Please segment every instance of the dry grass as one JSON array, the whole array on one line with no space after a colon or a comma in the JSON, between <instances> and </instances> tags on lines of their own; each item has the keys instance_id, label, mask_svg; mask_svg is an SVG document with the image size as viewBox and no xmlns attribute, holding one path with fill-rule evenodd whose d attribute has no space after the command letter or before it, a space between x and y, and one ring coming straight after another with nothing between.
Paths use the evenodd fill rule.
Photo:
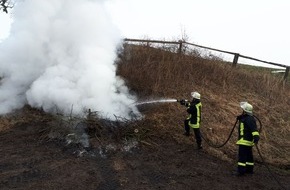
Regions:
<instances>
[{"instance_id":1,"label":"dry grass","mask_svg":"<svg viewBox=\"0 0 290 190\"><path fill-rule=\"evenodd\" d=\"M255 115L259 117L262 122L261 140L259 145L265 160L270 163L284 167L289 167L290 163L290 86L279 78L272 75L265 69L239 65L235 68L219 59L207 59L200 57L198 53L194 52L184 55L145 46L125 45L120 54L119 59L116 63L118 67L117 74L125 80L132 93L137 94L139 101L164 98L190 99L190 92L195 90L201 92L203 105L202 126L202 133L204 137L219 146L227 139L236 120L236 116L240 114L239 102L246 100L253 104ZM185 139L183 135L183 121L187 116L185 108L176 103L164 103L160 104L144 105L138 107L145 117L142 121L109 123L105 123L100 120L89 120L84 121L89 128L89 134L97 144L102 144L107 138L108 134L118 141L133 138L146 145L159 146L164 138L172 138L178 143L189 143L193 144L192 140ZM27 106L14 114L0 117L0 131L4 131L19 123L35 123L42 126L40 133L40 139L45 140L55 132L60 133L59 126L67 124L63 120ZM206 152L225 160L236 159L236 148L235 141L237 137L235 130L232 137L225 146L219 149L207 147ZM68 131L64 131L60 136L66 136ZM258 155L254 156L259 159Z\"/></svg>"},{"instance_id":2,"label":"dry grass","mask_svg":"<svg viewBox=\"0 0 290 190\"><path fill-rule=\"evenodd\" d=\"M45 123L50 120L52 120L52 115L45 113L42 111L32 108L29 106L25 106L23 109L19 110L16 111L10 114L4 115L0 117L0 132L3 131L10 129L12 126L17 125L23 123L28 123L33 124L37 122L40 123Z\"/></svg>"},{"instance_id":3,"label":"dry grass","mask_svg":"<svg viewBox=\"0 0 290 190\"><path fill-rule=\"evenodd\" d=\"M279 78L274 76L266 69L239 65L233 69L231 65L218 60L214 60L204 59L198 56L193 56L181 55L145 46L132 45L126 44L118 62L118 75L122 76L131 90L138 95L140 100L165 98L190 99L190 92L195 90L200 92L202 96L203 108L202 129L203 135L213 142L220 144L225 141L235 122L236 116L241 113L239 106L239 101L247 101L253 104L255 115L259 117L262 122L263 128L261 135L260 147L266 161L273 164L284 165L290 165L290 147L290 112L289 108L290 102L290 86ZM183 132L183 120L186 116L185 109L177 104L172 103L168 105L154 105L160 109L152 107L143 114L155 121L155 129L168 134L168 130L173 133L168 135L176 137L176 135ZM233 155L233 150L236 150L235 141L237 131L234 131L233 136L229 143L223 149L211 151L215 155Z\"/></svg>"}]
</instances>

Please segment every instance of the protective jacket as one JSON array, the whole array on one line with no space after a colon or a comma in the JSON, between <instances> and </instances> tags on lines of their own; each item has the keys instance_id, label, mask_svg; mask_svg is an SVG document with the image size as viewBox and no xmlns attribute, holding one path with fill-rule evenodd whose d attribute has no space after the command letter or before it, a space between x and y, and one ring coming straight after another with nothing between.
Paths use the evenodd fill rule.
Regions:
<instances>
[{"instance_id":1,"label":"protective jacket","mask_svg":"<svg viewBox=\"0 0 290 190\"><path fill-rule=\"evenodd\" d=\"M189 115L187 119L189 120L189 126L193 128L198 128L200 127L201 117L201 109L202 105L200 101L201 100L195 99L191 102L186 104L187 108L187 113L188 111Z\"/></svg>"},{"instance_id":2,"label":"protective jacket","mask_svg":"<svg viewBox=\"0 0 290 190\"><path fill-rule=\"evenodd\" d=\"M255 141L257 142L259 139L259 132L257 131L257 127L255 118L251 115L247 114L243 114L243 115L238 116L239 123L238 134L238 140L236 144L238 145L253 146Z\"/></svg>"}]
</instances>

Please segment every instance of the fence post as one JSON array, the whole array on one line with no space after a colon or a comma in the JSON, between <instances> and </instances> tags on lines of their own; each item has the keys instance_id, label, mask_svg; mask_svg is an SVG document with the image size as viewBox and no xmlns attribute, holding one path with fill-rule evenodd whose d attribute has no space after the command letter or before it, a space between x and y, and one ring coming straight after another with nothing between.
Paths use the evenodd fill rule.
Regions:
<instances>
[{"instance_id":1,"label":"fence post","mask_svg":"<svg viewBox=\"0 0 290 190\"><path fill-rule=\"evenodd\" d=\"M182 53L182 49L183 41L181 40L179 40L179 48L178 53L181 54Z\"/></svg>"},{"instance_id":2,"label":"fence post","mask_svg":"<svg viewBox=\"0 0 290 190\"><path fill-rule=\"evenodd\" d=\"M287 79L289 73L289 69L290 67L286 67L285 73L284 76L284 80L288 80Z\"/></svg>"},{"instance_id":3,"label":"fence post","mask_svg":"<svg viewBox=\"0 0 290 190\"><path fill-rule=\"evenodd\" d=\"M238 62L239 54L237 53L234 54L233 65L231 66L235 67L236 67L236 66Z\"/></svg>"}]
</instances>

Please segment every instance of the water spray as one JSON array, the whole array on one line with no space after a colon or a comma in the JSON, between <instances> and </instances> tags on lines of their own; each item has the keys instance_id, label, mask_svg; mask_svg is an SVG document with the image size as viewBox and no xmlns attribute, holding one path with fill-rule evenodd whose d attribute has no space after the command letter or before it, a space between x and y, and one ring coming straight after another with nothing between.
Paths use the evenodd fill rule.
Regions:
<instances>
[{"instance_id":1,"label":"water spray","mask_svg":"<svg viewBox=\"0 0 290 190\"><path fill-rule=\"evenodd\" d=\"M169 103L174 102L178 102L181 100L173 99L160 99L158 100L154 100L141 102L135 103L136 106L141 105L147 104L160 103Z\"/></svg>"}]
</instances>

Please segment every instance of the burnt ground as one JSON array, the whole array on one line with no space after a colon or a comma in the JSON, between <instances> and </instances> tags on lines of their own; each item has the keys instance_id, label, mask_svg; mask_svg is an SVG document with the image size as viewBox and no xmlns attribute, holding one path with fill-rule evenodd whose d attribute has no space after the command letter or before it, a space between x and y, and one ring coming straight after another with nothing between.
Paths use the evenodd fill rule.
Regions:
<instances>
[{"instance_id":1,"label":"burnt ground","mask_svg":"<svg viewBox=\"0 0 290 190\"><path fill-rule=\"evenodd\" d=\"M262 163L256 163L255 174L242 177L233 176L232 172L235 168L235 163L221 160L207 153L207 146L205 145L203 150L196 150L191 138L182 137L182 134L176 134L174 138L169 138L165 135L151 137L150 141L146 141L135 143L134 146L123 146L122 149L107 145L106 151L96 147L82 153L81 146L67 145L63 141L57 140L41 139L39 131L46 125L44 121L36 123L22 122L16 123L11 127L0 132L0 190L15 189L19 189L24 190L35 189L39 190L44 189L91 190L123 190L147 190L160 189L173 190L186 189L190 190L195 189L221 189L225 190L254 189L272 190L285 189L290 189L290 175L289 171L278 169L271 166L272 175Z\"/></svg>"}]
</instances>

